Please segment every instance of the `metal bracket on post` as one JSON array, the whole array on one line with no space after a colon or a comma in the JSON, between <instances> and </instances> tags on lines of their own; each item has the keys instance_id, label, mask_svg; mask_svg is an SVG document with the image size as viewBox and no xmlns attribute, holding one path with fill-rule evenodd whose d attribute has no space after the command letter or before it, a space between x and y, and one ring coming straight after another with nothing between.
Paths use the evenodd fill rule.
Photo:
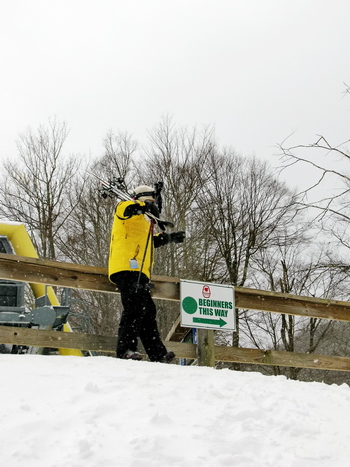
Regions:
<instances>
[{"instance_id":1,"label":"metal bracket on post","mask_svg":"<svg viewBox=\"0 0 350 467\"><path fill-rule=\"evenodd\" d=\"M197 329L197 348L198 362L198 366L202 366L215 367L214 341L214 330L204 329Z\"/></svg>"}]
</instances>

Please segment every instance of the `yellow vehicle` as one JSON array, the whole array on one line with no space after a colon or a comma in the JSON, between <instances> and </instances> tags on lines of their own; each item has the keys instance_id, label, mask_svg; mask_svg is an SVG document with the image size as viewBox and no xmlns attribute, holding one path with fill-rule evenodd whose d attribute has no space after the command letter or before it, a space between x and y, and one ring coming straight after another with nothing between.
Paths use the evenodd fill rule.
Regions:
<instances>
[{"instance_id":1,"label":"yellow vehicle","mask_svg":"<svg viewBox=\"0 0 350 467\"><path fill-rule=\"evenodd\" d=\"M0 325L6 325L26 327L34 327L44 329L58 329L67 332L73 332L67 320L70 308L67 303L61 306L52 287L41 284L30 284L32 290L35 297L35 309L29 310L25 307L24 300L24 283L15 281L4 280L0 280ZM39 258L24 224L13 222L0 222L0 253L14 254L28 257ZM58 349L61 355L68 355L83 356L82 352L78 350L66 349ZM12 353L24 353L19 348L17 352L12 349Z\"/></svg>"}]
</instances>

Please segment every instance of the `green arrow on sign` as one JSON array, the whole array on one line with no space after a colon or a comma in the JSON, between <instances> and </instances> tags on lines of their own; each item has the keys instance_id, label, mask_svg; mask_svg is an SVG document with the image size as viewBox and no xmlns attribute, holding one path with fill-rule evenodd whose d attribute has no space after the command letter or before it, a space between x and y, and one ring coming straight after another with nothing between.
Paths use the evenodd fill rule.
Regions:
<instances>
[{"instance_id":1,"label":"green arrow on sign","mask_svg":"<svg viewBox=\"0 0 350 467\"><path fill-rule=\"evenodd\" d=\"M221 327L227 324L228 323L221 318L219 320L203 318L195 318L194 316L193 321L193 323L200 323L205 324L218 325Z\"/></svg>"}]
</instances>

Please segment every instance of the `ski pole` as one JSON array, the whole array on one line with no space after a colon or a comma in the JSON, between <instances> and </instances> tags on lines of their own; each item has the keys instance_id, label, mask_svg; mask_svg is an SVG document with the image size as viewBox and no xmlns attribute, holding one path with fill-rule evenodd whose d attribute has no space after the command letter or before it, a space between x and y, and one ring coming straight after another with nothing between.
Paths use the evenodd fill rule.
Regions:
<instances>
[{"instance_id":1,"label":"ski pole","mask_svg":"<svg viewBox=\"0 0 350 467\"><path fill-rule=\"evenodd\" d=\"M150 221L150 226L147 237L146 242L145 248L139 273L138 276L137 284L137 288L141 287L140 286L141 275L143 270L144 265L147 252L149 243L150 243L150 238L153 243L154 222L155 222L152 218ZM152 254L151 252L150 264L150 275L151 277L152 258ZM151 250L152 252L152 244L151 246Z\"/></svg>"}]
</instances>

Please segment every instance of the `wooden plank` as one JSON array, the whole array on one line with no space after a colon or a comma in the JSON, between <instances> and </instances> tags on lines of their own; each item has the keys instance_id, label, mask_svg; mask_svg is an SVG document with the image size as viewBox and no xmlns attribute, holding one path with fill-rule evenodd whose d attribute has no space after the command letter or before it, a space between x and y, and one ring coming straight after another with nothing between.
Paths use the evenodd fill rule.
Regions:
<instances>
[{"instance_id":1,"label":"wooden plank","mask_svg":"<svg viewBox=\"0 0 350 467\"><path fill-rule=\"evenodd\" d=\"M185 337L187 335L191 328L189 328L181 326L181 316L179 315L175 321L167 336L165 340L168 341L177 342L181 342Z\"/></svg>"},{"instance_id":2,"label":"wooden plank","mask_svg":"<svg viewBox=\"0 0 350 467\"><path fill-rule=\"evenodd\" d=\"M116 292L116 286L108 281L107 269L98 267L31 258L14 255L0 254L0 279L6 279L88 290L111 293ZM235 287L235 303L238 308L256 310L286 314L343 321L350 321L350 303L336 300L330 300L284 294L260 290ZM153 276L152 281L153 285L152 294L156 298L180 301L180 279L161 276Z\"/></svg>"},{"instance_id":3,"label":"wooden plank","mask_svg":"<svg viewBox=\"0 0 350 467\"><path fill-rule=\"evenodd\" d=\"M214 346L215 361L232 362L263 365L275 365L291 367L297 367L338 371L350 371L350 357L329 356L310 354L306 354L277 351L272 351L257 349L248 349L220 346ZM114 354L116 345L116 337L106 336L101 336L78 333L69 333L54 331L50 331L4 326L0 326L0 342L4 344L10 344L60 348L97 351ZM178 358L197 359L197 345L174 342L167 342L166 345L168 349L173 351Z\"/></svg>"},{"instance_id":4,"label":"wooden plank","mask_svg":"<svg viewBox=\"0 0 350 467\"><path fill-rule=\"evenodd\" d=\"M94 291L98 292L117 293L116 286L109 281L106 268L47 260L0 253L0 279L20 281L24 282L35 283ZM175 300L179 300L179 287L180 279L161 276L155 276L151 279L154 286L151 294L156 298Z\"/></svg>"},{"instance_id":5,"label":"wooden plank","mask_svg":"<svg viewBox=\"0 0 350 467\"><path fill-rule=\"evenodd\" d=\"M115 353L117 337L109 336L103 336L81 333L74 333L55 331L50 331L16 327L4 326L0 326L0 343L5 344L26 345L31 346L87 350L100 352ZM179 358L197 359L196 346L193 344L170 343L166 346L171 350L175 351ZM141 353L145 353L141 345L140 347Z\"/></svg>"},{"instance_id":6,"label":"wooden plank","mask_svg":"<svg viewBox=\"0 0 350 467\"><path fill-rule=\"evenodd\" d=\"M263 365L269 365L318 369L342 371L350 371L350 357L329 356L313 354L306 354L281 351L275 351L256 349L249 349L229 347L219 346L215 346L215 361L221 361L243 363Z\"/></svg>"},{"instance_id":7,"label":"wooden plank","mask_svg":"<svg viewBox=\"0 0 350 467\"><path fill-rule=\"evenodd\" d=\"M0 342L3 344L25 345L39 347L47 347L71 349L87 350L105 352L115 352L116 344L116 337L106 336L101 336L90 334L52 331L6 326L0 326Z\"/></svg>"},{"instance_id":8,"label":"wooden plank","mask_svg":"<svg viewBox=\"0 0 350 467\"><path fill-rule=\"evenodd\" d=\"M346 302L342 301L292 295L254 289L236 287L235 292L235 304L237 308L274 312L285 314L336 320L343 321L350 321L350 302Z\"/></svg>"},{"instance_id":9,"label":"wooden plank","mask_svg":"<svg viewBox=\"0 0 350 467\"><path fill-rule=\"evenodd\" d=\"M197 329L197 348L198 362L198 366L203 366L214 367L215 365L214 334L214 330L204 329Z\"/></svg>"},{"instance_id":10,"label":"wooden plank","mask_svg":"<svg viewBox=\"0 0 350 467\"><path fill-rule=\"evenodd\" d=\"M66 263L49 260L44 260L40 258L32 258L14 255L0 254L0 278L26 282L81 289L109 292L115 292L116 286L109 282L106 269L89 266L78 265L71 263Z\"/></svg>"}]
</instances>

